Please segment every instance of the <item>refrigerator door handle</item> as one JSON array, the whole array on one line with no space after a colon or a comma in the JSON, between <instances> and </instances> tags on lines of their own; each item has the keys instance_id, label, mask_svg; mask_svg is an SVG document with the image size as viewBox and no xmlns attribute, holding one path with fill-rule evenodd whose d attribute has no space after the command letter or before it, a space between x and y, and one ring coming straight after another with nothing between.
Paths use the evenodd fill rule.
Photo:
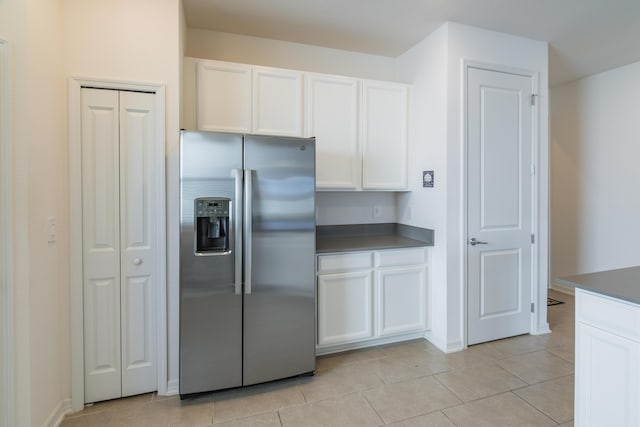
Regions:
<instances>
[{"instance_id":1,"label":"refrigerator door handle","mask_svg":"<svg viewBox=\"0 0 640 427\"><path fill-rule=\"evenodd\" d=\"M235 242L234 267L234 279L235 295L242 295L242 259L243 247L242 228L243 196L243 169L233 169L232 172L235 182L235 202L236 204L233 215Z\"/></svg>"},{"instance_id":2,"label":"refrigerator door handle","mask_svg":"<svg viewBox=\"0 0 640 427\"><path fill-rule=\"evenodd\" d=\"M250 169L244 169L245 178L244 185L245 185L244 200L244 231L243 235L244 241L244 272L245 294L251 294L252 270L252 238L251 234L252 230L252 180L254 170Z\"/></svg>"}]
</instances>

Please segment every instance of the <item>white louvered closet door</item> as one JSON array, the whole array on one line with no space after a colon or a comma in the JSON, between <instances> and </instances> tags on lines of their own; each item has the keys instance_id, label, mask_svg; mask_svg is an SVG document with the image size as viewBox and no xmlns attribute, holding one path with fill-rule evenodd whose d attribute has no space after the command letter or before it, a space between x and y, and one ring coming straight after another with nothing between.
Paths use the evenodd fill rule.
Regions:
<instances>
[{"instance_id":1,"label":"white louvered closet door","mask_svg":"<svg viewBox=\"0 0 640 427\"><path fill-rule=\"evenodd\" d=\"M157 243L153 232L156 219L155 210L159 208L153 188L158 178L152 164L154 152L155 127L154 94L85 88L82 92L82 143L83 259L85 402L93 402L157 390L156 341L156 259Z\"/></svg>"}]
</instances>

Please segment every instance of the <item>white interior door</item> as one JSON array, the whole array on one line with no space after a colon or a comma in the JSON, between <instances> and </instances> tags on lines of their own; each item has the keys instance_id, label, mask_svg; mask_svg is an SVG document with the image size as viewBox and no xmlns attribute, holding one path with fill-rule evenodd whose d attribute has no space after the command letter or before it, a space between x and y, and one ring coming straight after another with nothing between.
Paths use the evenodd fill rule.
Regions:
<instances>
[{"instance_id":1,"label":"white interior door","mask_svg":"<svg viewBox=\"0 0 640 427\"><path fill-rule=\"evenodd\" d=\"M152 231L155 227L154 212L158 204L151 186L157 178L151 161L154 144L154 94L95 89L82 89L82 200L84 336L85 388L85 403L152 391L157 388L156 356L155 293L156 280L154 276L157 245Z\"/></svg>"},{"instance_id":2,"label":"white interior door","mask_svg":"<svg viewBox=\"0 0 640 427\"><path fill-rule=\"evenodd\" d=\"M467 227L468 345L530 332L532 267L532 109L531 102L532 82L530 77L469 67L467 85L468 172L467 179Z\"/></svg>"}]
</instances>

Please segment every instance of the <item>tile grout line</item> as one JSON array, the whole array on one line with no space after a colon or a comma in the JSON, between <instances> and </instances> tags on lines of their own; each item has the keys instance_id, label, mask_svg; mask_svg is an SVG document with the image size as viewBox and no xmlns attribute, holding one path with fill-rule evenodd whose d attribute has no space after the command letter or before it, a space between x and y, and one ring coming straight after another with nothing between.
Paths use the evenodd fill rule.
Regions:
<instances>
[{"instance_id":1,"label":"tile grout line","mask_svg":"<svg viewBox=\"0 0 640 427\"><path fill-rule=\"evenodd\" d=\"M369 400L365 394L362 391L358 393L365 399L365 400L369 405L374 412L378 417L382 423L381 425L385 425L387 424L386 422L378 412L374 406Z\"/></svg>"},{"instance_id":2,"label":"tile grout line","mask_svg":"<svg viewBox=\"0 0 640 427\"><path fill-rule=\"evenodd\" d=\"M542 415L557 424L558 426L560 423L529 402L525 399L521 397L516 393L514 392L510 392L511 394L524 403L529 406Z\"/></svg>"}]
</instances>

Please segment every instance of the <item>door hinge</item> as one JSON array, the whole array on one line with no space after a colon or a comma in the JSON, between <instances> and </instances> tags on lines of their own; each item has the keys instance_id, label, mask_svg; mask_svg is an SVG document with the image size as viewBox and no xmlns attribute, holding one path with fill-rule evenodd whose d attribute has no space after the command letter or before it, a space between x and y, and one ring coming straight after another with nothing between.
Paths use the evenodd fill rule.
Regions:
<instances>
[{"instance_id":1,"label":"door hinge","mask_svg":"<svg viewBox=\"0 0 640 427\"><path fill-rule=\"evenodd\" d=\"M531 244L534 244L535 242L535 235L533 234L531 234Z\"/></svg>"},{"instance_id":2,"label":"door hinge","mask_svg":"<svg viewBox=\"0 0 640 427\"><path fill-rule=\"evenodd\" d=\"M535 303L532 302L531 305L531 313L534 313L535 311Z\"/></svg>"},{"instance_id":3,"label":"door hinge","mask_svg":"<svg viewBox=\"0 0 640 427\"><path fill-rule=\"evenodd\" d=\"M535 106L536 102L536 97L539 95L535 94L532 94L530 99L531 105L531 106Z\"/></svg>"}]
</instances>

